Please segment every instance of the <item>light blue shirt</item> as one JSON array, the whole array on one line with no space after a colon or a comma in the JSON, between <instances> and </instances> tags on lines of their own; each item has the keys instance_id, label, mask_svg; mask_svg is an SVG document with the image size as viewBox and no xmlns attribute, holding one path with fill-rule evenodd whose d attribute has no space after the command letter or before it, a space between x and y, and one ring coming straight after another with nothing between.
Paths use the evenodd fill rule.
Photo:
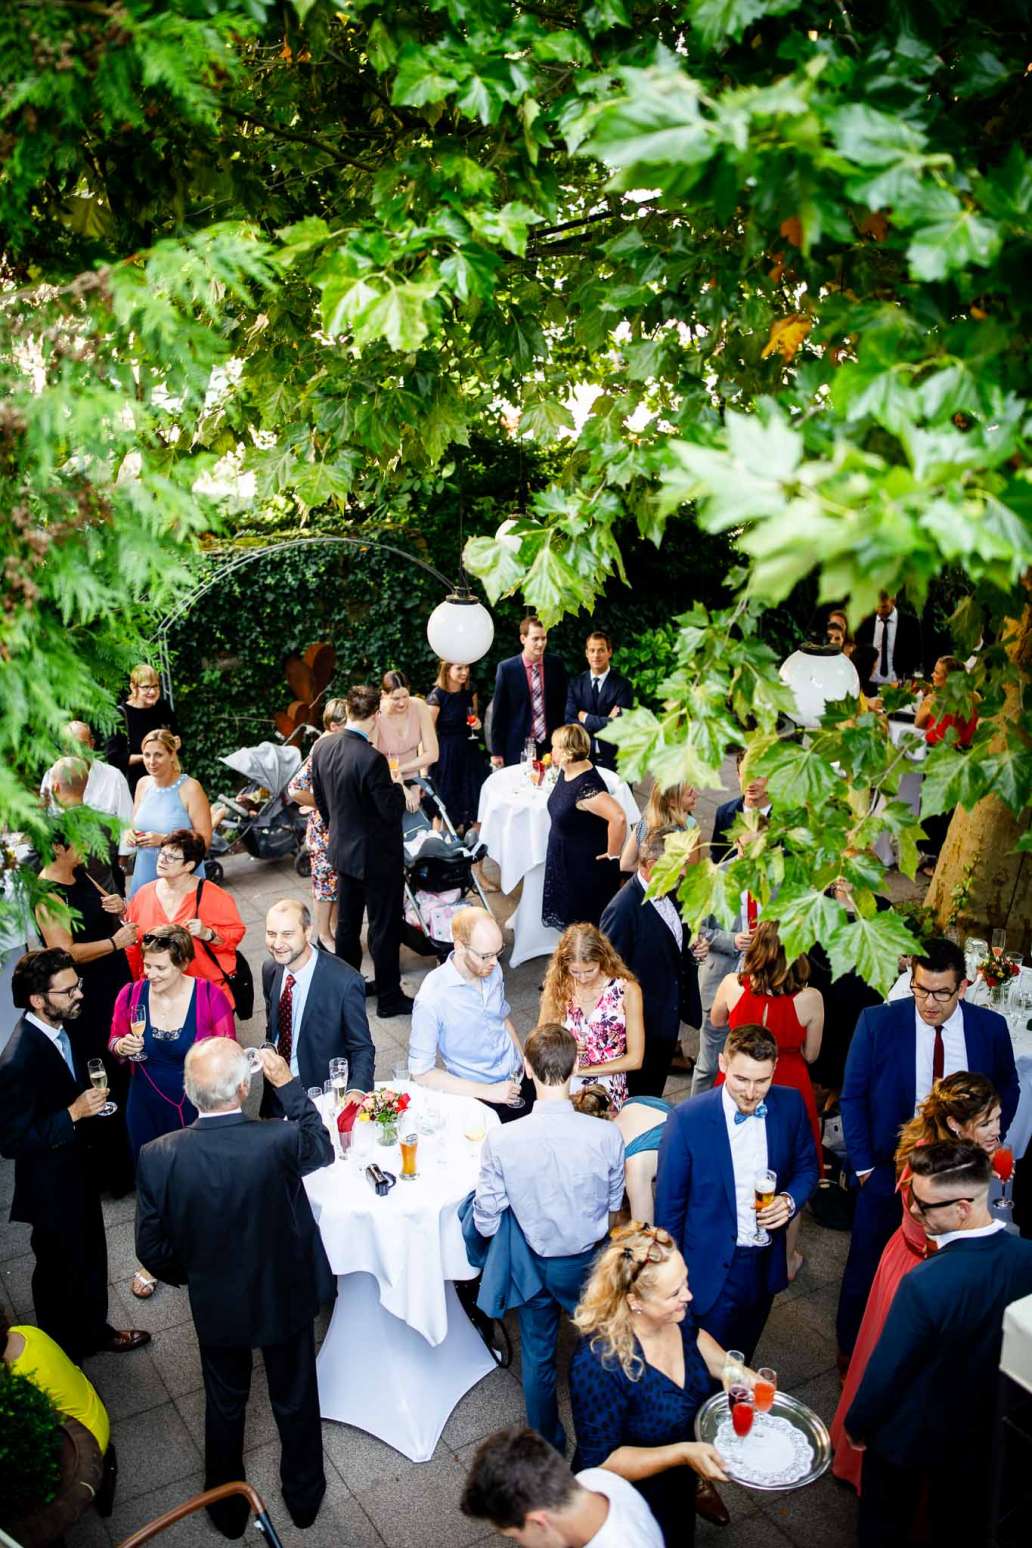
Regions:
<instances>
[{"instance_id":1,"label":"light blue shirt","mask_svg":"<svg viewBox=\"0 0 1032 1548\"><path fill-rule=\"evenodd\" d=\"M519 1066L522 1075L521 1060L505 1024L511 1010L505 996L502 969L496 964L488 978L469 982L457 971L452 953L443 965L426 975L416 995L412 1015L408 1066L413 1077L433 1070L438 1054L446 1071L456 1077L483 1083L498 1083L508 1079Z\"/></svg>"},{"instance_id":2,"label":"light blue shirt","mask_svg":"<svg viewBox=\"0 0 1032 1548\"><path fill-rule=\"evenodd\" d=\"M297 1077L299 1073L298 1058L299 1033L304 1013L305 1006L318 958L317 951L313 948L308 961L303 967L285 970L282 977L280 1000L285 990L288 972L292 973L293 977L291 1030L292 1038L290 1070L292 1076ZM277 1015L277 1041L279 1023Z\"/></svg>"},{"instance_id":3,"label":"light blue shirt","mask_svg":"<svg viewBox=\"0 0 1032 1548\"><path fill-rule=\"evenodd\" d=\"M511 1208L531 1248L543 1258L580 1254L595 1245L608 1232L610 1212L620 1209L624 1192L624 1140L614 1123L576 1112L569 1099L539 1101L525 1117L487 1132L481 1151L481 1168L474 1200L474 1222L479 1233L488 1238L496 1233L503 1210Z\"/></svg>"}]
</instances>

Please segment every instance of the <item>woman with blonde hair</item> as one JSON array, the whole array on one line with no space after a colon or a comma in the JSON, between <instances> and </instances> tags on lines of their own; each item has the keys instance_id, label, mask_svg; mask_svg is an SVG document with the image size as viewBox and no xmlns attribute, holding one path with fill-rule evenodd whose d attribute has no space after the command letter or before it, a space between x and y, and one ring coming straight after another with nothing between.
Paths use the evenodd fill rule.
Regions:
<instances>
[{"instance_id":1,"label":"woman with blonde hair","mask_svg":"<svg viewBox=\"0 0 1032 1548\"><path fill-rule=\"evenodd\" d=\"M597 926L605 907L620 885L619 860L626 836L627 822L623 809L610 792L602 773L590 761L591 738L581 725L572 723L559 727L551 737L552 759L560 774L546 801L550 822L543 883L542 923L560 930L582 920Z\"/></svg>"},{"instance_id":2,"label":"woman with blonde hair","mask_svg":"<svg viewBox=\"0 0 1032 1548\"><path fill-rule=\"evenodd\" d=\"M573 1319L582 1337L571 1359L569 1382L576 1442L573 1470L603 1466L635 1485L658 1520L667 1548L682 1548L694 1540L697 1480L726 1479L723 1460L713 1446L693 1440L695 1415L721 1377L726 1353L707 1332L697 1329L689 1310L691 1297L684 1260L667 1231L635 1221L614 1231L597 1260Z\"/></svg>"},{"instance_id":3,"label":"woman with blonde hair","mask_svg":"<svg viewBox=\"0 0 1032 1548\"><path fill-rule=\"evenodd\" d=\"M126 700L119 706L123 725L108 739L105 749L105 760L124 774L133 794L145 771L142 749L143 738L148 732L158 729L166 729L177 735L179 730L174 710L162 695L160 677L150 664L140 663L133 668L130 677L130 690Z\"/></svg>"},{"instance_id":4,"label":"woman with blonde hair","mask_svg":"<svg viewBox=\"0 0 1032 1548\"><path fill-rule=\"evenodd\" d=\"M626 1072L640 1068L644 1052L644 1025L641 990L635 977L605 935L592 924L573 924L566 929L555 948L546 973L537 1023L559 1022L575 1035L579 1049L572 1087L575 1092L585 1083L605 1087L615 1112L620 1110L627 1096Z\"/></svg>"},{"instance_id":5,"label":"woman with blonde hair","mask_svg":"<svg viewBox=\"0 0 1032 1548\"><path fill-rule=\"evenodd\" d=\"M961 1139L980 1146L991 1157L1000 1145L1001 1102L993 1084L981 1074L960 1070L935 1084L915 1116L902 1128L895 1158L902 1208L902 1223L885 1247L878 1266L831 1429L833 1452L832 1472L861 1492L863 1454L853 1446L845 1430L845 1416L859 1387L871 1355L881 1335L899 1285L909 1272L925 1259L932 1250L921 1217L912 1210L909 1159L916 1149L930 1144Z\"/></svg>"},{"instance_id":6,"label":"woman with blonde hair","mask_svg":"<svg viewBox=\"0 0 1032 1548\"><path fill-rule=\"evenodd\" d=\"M310 859L314 922L320 946L331 953L335 952L335 942L338 878L328 859L329 831L316 806L312 785L310 748L309 754L287 788L287 797L307 812L306 847ZM324 736L337 734L344 729L347 719L347 707L345 699L333 698L326 702L323 714Z\"/></svg>"},{"instance_id":7,"label":"woman with blonde hair","mask_svg":"<svg viewBox=\"0 0 1032 1548\"><path fill-rule=\"evenodd\" d=\"M206 851L211 842L212 820L208 798L198 781L182 772L178 758L179 738L168 730L158 729L147 733L142 740L142 753L146 773L138 783L134 802L133 825L129 841L135 851L135 864L128 890L129 897L157 877L157 855L167 836L177 830L191 830L198 835ZM204 877L203 862L195 874Z\"/></svg>"},{"instance_id":8,"label":"woman with blonde hair","mask_svg":"<svg viewBox=\"0 0 1032 1548\"><path fill-rule=\"evenodd\" d=\"M655 781L650 792L644 813L624 844L620 859L620 872L633 873L638 869L640 847L647 833L651 831L671 827L681 830L698 829L698 822L692 814L698 797L697 788L687 783L676 784L665 790ZM698 863L701 856L701 848L698 844L686 857L686 864Z\"/></svg>"}]
</instances>

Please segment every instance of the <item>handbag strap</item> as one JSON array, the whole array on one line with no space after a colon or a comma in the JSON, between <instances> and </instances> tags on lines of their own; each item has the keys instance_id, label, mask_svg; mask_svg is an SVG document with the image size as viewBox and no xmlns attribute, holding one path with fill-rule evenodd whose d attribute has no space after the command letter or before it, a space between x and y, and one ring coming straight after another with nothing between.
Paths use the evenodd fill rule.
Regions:
<instances>
[{"instance_id":1,"label":"handbag strap","mask_svg":"<svg viewBox=\"0 0 1032 1548\"><path fill-rule=\"evenodd\" d=\"M203 948L221 976L223 984L229 984L229 976L222 967L210 943L198 935L195 939L202 948ZM195 896L195 916L200 918L200 905L205 879L200 877L197 884Z\"/></svg>"}]
</instances>

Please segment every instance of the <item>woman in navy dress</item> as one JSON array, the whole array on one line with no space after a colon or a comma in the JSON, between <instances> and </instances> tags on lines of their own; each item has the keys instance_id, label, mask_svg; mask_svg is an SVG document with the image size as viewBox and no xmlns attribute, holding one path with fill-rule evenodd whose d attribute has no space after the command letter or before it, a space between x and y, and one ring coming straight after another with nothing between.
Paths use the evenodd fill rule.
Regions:
<instances>
[{"instance_id":1,"label":"woman in navy dress","mask_svg":"<svg viewBox=\"0 0 1032 1548\"><path fill-rule=\"evenodd\" d=\"M576 1443L573 1471L602 1465L633 1483L649 1504L663 1532L666 1548L687 1548L694 1540L697 1480L726 1479L723 1462L714 1446L693 1440L695 1416L721 1377L726 1353L709 1334L697 1329L688 1309L691 1299L684 1260L668 1232L634 1221L615 1231L597 1261L573 1319L583 1337L572 1355L569 1379Z\"/></svg>"},{"instance_id":2,"label":"woman in navy dress","mask_svg":"<svg viewBox=\"0 0 1032 1548\"><path fill-rule=\"evenodd\" d=\"M456 829L462 831L476 821L481 787L487 774L486 758L479 738L482 724L478 711L478 695L472 687L470 666L441 660L435 686L427 696L427 704L434 719L438 741L438 761L430 768L430 777Z\"/></svg>"},{"instance_id":3,"label":"woman in navy dress","mask_svg":"<svg viewBox=\"0 0 1032 1548\"><path fill-rule=\"evenodd\" d=\"M599 924L603 910L620 885L619 859L627 833L626 817L599 772L589 760L590 738L581 725L573 723L557 728L551 740L553 762L560 774L547 800L550 823L543 884L542 923L561 930L574 923Z\"/></svg>"}]
</instances>

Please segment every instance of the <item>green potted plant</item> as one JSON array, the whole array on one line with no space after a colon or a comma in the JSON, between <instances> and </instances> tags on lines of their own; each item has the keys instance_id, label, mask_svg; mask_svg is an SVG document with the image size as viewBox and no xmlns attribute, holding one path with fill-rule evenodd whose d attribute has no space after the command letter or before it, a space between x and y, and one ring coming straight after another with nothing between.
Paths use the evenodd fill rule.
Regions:
<instances>
[{"instance_id":1,"label":"green potted plant","mask_svg":"<svg viewBox=\"0 0 1032 1548\"><path fill-rule=\"evenodd\" d=\"M38 1548L58 1540L94 1499L101 1480L102 1459L96 1440L78 1421L68 1418L57 1409L45 1391L0 1359L0 1525L24 1548Z\"/></svg>"}]
</instances>

